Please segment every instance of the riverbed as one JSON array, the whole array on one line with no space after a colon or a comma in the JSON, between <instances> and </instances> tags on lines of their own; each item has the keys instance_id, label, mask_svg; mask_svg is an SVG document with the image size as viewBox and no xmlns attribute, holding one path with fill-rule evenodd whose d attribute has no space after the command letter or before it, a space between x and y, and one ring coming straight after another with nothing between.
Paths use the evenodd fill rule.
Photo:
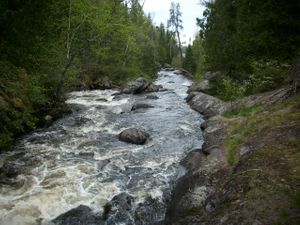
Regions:
<instances>
[{"instance_id":1,"label":"riverbed","mask_svg":"<svg viewBox=\"0 0 300 225\"><path fill-rule=\"evenodd\" d=\"M186 93L191 81L184 76L176 74L172 71L163 71L158 72L158 77L155 83L167 89L161 92L133 95L120 94L118 90L100 90L73 92L69 94L67 101L71 108L73 113L55 122L49 127L45 129L40 129L19 139L13 151L1 155L0 166L6 166L12 169L16 173L0 182L0 225L42 224L49 225L58 216L80 205L88 206L96 215L102 215L105 207L114 200L109 215L102 224L153 224L164 220L166 205L170 198L172 189L177 179L184 174L184 170L179 163L190 150L200 148L203 142L200 126L202 119L200 114L190 108L185 102ZM151 134L145 145L135 145L119 141L118 134L124 130L132 127L141 129ZM137 102L149 103L153 108L140 109L131 111L132 105ZM124 209L124 204L119 196L125 196L131 200Z\"/></svg>"}]
</instances>

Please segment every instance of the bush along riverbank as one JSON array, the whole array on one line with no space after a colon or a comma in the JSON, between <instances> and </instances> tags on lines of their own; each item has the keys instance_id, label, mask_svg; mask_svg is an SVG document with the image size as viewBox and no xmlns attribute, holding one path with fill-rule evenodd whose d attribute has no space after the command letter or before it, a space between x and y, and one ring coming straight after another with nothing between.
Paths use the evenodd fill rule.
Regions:
<instances>
[{"instance_id":1,"label":"bush along riverbank","mask_svg":"<svg viewBox=\"0 0 300 225\"><path fill-rule=\"evenodd\" d=\"M206 120L202 125L204 140L204 144L201 149L193 149L181 163L187 169L187 173L179 179L174 191L167 211L166 224L260 224L266 225L271 224L299 224L300 220L300 166L300 95L293 93L292 87L286 87L273 91L255 95L230 103L224 102L203 92L209 81L205 80L199 84L195 84L190 88L187 100L191 107L205 116Z\"/></svg>"}]
</instances>

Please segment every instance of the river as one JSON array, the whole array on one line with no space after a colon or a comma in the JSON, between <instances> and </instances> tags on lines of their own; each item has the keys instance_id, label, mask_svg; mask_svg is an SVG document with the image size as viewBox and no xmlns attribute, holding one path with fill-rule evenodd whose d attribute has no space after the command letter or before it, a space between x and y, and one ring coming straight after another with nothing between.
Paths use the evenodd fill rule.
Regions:
<instances>
[{"instance_id":1,"label":"river","mask_svg":"<svg viewBox=\"0 0 300 225\"><path fill-rule=\"evenodd\" d=\"M48 225L56 217L80 205L88 206L96 214L102 214L104 206L121 194L130 196L130 209L124 209L122 202L114 201L109 216L104 224L153 224L163 220L171 191L177 178L183 175L184 170L179 164L180 160L193 148L199 148L203 143L200 125L202 118L185 103L186 92L191 81L181 75L162 70L158 73L158 77L155 83L163 86L168 91L136 95L117 94L118 90L99 90L75 92L70 93L67 102L72 109L73 113L55 122L49 127L45 129L40 129L19 139L13 151L1 154L0 167L5 165L13 169L18 174L0 182L0 225L42 224ZM145 145L137 145L125 143L118 140L118 134L123 130L131 127L141 128L150 134L150 138ZM153 108L131 111L131 107L136 102L143 102L151 104ZM156 95L158 99L147 98L148 95Z\"/></svg>"}]
</instances>

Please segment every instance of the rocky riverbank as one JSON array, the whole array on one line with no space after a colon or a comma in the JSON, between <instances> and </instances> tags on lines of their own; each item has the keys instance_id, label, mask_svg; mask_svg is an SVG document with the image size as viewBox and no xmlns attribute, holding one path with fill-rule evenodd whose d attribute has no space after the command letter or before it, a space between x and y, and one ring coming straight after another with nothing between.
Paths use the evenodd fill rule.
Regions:
<instances>
[{"instance_id":1,"label":"rocky riverbank","mask_svg":"<svg viewBox=\"0 0 300 225\"><path fill-rule=\"evenodd\" d=\"M299 94L291 98L291 88L289 87L258 95L248 97L234 103L236 114L226 116L226 111L232 110L231 105L202 92L209 82L206 80L198 84L191 85L190 93L186 100L192 108L205 116L207 120L200 126L203 130L204 142L202 149L193 149L181 163L187 169L187 173L179 179L173 193L166 215L166 224L227 224L296 224L299 219L299 200L300 174L299 166L300 159L299 154L300 142L300 118L299 111L300 99Z\"/></svg>"}]
</instances>

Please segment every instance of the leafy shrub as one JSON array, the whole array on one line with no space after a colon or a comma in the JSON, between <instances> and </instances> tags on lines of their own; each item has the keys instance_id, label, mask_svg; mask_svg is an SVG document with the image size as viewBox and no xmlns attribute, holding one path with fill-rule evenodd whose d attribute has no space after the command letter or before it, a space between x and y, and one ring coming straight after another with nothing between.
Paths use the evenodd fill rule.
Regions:
<instances>
[{"instance_id":1,"label":"leafy shrub","mask_svg":"<svg viewBox=\"0 0 300 225\"><path fill-rule=\"evenodd\" d=\"M289 77L288 74L287 76L289 67L280 65L277 61L273 60L274 61L255 61L251 63L252 73L249 77L244 83L245 89L246 94L248 95L252 94L259 93L275 89L281 86L286 83Z\"/></svg>"}]
</instances>

